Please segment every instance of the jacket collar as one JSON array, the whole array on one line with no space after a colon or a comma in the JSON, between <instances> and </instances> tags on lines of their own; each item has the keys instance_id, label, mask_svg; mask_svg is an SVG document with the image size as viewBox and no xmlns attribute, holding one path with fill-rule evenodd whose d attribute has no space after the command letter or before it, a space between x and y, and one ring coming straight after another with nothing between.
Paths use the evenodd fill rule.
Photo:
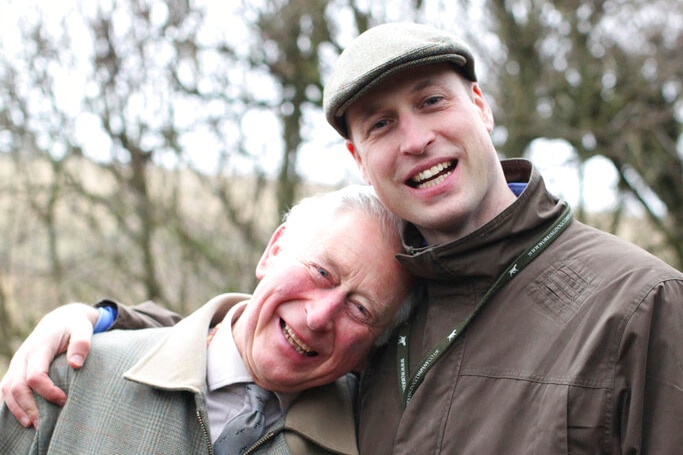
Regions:
<instances>
[{"instance_id":1,"label":"jacket collar","mask_svg":"<svg viewBox=\"0 0 683 455\"><path fill-rule=\"evenodd\" d=\"M124 374L125 378L159 388L170 390L185 390L197 393L206 390L206 342L210 324L215 314L220 310L224 312L235 304L249 299L250 295L242 294L223 294L212 299L193 313L180 321L174 326L165 331L159 342L150 350Z\"/></svg>"},{"instance_id":2,"label":"jacket collar","mask_svg":"<svg viewBox=\"0 0 683 455\"><path fill-rule=\"evenodd\" d=\"M354 394L351 389L355 389L355 379L349 375L332 383L304 391L293 404L286 417L285 424L286 428L314 441L321 446L334 453L354 455L358 453L353 406Z\"/></svg>"},{"instance_id":3,"label":"jacket collar","mask_svg":"<svg viewBox=\"0 0 683 455\"><path fill-rule=\"evenodd\" d=\"M522 159L502 160L502 165L508 182L526 182L527 186L514 203L485 225L463 238L444 244L422 247L422 238L414 225L408 225L404 232L404 245L408 253L397 256L402 264L418 277L436 280L446 280L461 279L471 282L479 279L487 282L495 279L508 264L530 245L543 230L559 216L565 207L565 203L548 193L541 175L529 161Z\"/></svg>"}]
</instances>

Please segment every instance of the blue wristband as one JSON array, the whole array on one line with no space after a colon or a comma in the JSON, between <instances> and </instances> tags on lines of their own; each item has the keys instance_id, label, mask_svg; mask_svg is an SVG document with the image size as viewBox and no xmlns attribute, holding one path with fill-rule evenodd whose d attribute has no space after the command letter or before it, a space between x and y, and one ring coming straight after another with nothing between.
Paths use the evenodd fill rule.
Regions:
<instances>
[{"instance_id":1,"label":"blue wristband","mask_svg":"<svg viewBox=\"0 0 683 455\"><path fill-rule=\"evenodd\" d=\"M113 325L115 320L117 316L117 311L115 307L109 306L101 306L103 307L98 307L99 315L97 320L93 328L93 333L100 333L105 331L109 329Z\"/></svg>"}]
</instances>

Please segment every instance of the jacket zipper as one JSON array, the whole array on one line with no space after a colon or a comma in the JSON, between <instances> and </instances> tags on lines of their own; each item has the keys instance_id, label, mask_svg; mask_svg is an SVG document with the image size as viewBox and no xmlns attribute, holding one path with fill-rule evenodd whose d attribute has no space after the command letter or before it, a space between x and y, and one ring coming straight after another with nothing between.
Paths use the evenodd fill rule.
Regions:
<instances>
[{"instance_id":1,"label":"jacket zipper","mask_svg":"<svg viewBox=\"0 0 683 455\"><path fill-rule=\"evenodd\" d=\"M196 410L196 415L203 433L205 440L207 444L208 450L209 455L213 455L213 447L209 433L207 429L206 424L203 419L199 410Z\"/></svg>"},{"instance_id":2,"label":"jacket zipper","mask_svg":"<svg viewBox=\"0 0 683 455\"><path fill-rule=\"evenodd\" d=\"M243 455L249 455L253 453L262 446L275 436L276 432L271 431L266 434L253 444L249 449L245 451Z\"/></svg>"}]
</instances>

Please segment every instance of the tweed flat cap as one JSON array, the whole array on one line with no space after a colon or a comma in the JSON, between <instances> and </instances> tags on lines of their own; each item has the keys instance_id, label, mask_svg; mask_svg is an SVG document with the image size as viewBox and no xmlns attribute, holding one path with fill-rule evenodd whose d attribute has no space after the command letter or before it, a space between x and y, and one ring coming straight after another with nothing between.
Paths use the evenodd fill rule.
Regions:
<instances>
[{"instance_id":1,"label":"tweed flat cap","mask_svg":"<svg viewBox=\"0 0 683 455\"><path fill-rule=\"evenodd\" d=\"M412 23L389 23L374 27L361 34L342 52L324 89L323 98L323 106L327 121L346 139L348 134L344 115L348 107L365 93L387 78L405 69L421 65L446 61L454 63L460 70L461 74L471 81L476 81L473 56L467 45L451 33L425 25Z\"/></svg>"}]
</instances>

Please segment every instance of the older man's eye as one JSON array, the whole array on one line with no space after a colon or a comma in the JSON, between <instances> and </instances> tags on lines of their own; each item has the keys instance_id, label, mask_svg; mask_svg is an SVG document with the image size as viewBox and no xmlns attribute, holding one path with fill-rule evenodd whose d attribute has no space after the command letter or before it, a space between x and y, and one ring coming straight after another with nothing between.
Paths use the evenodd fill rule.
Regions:
<instances>
[{"instance_id":1,"label":"older man's eye","mask_svg":"<svg viewBox=\"0 0 683 455\"><path fill-rule=\"evenodd\" d=\"M349 304L353 317L361 322L368 324L371 322L371 315L369 311L363 304L356 302L350 301Z\"/></svg>"},{"instance_id":2,"label":"older man's eye","mask_svg":"<svg viewBox=\"0 0 683 455\"><path fill-rule=\"evenodd\" d=\"M311 275L318 284L318 286L326 288L334 285L334 277L330 271L324 267L320 266L316 264L310 264Z\"/></svg>"},{"instance_id":3,"label":"older man's eye","mask_svg":"<svg viewBox=\"0 0 683 455\"><path fill-rule=\"evenodd\" d=\"M322 276L324 278L329 279L331 276L329 272L324 268L319 266L317 266L317 270L318 274Z\"/></svg>"}]
</instances>

